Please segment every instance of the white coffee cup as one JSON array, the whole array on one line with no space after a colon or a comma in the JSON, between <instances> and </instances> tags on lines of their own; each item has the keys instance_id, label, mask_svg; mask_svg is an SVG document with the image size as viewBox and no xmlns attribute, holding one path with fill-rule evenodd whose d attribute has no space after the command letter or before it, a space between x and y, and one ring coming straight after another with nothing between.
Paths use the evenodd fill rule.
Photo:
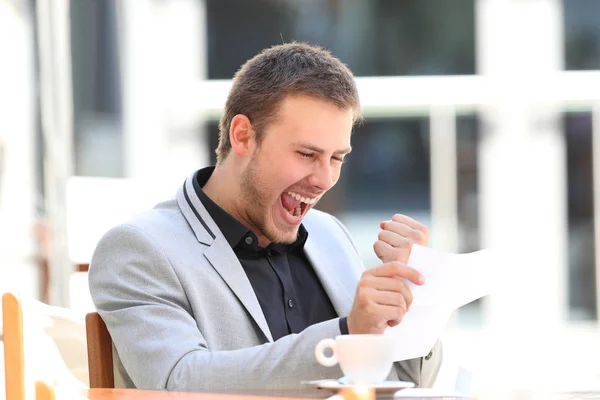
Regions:
<instances>
[{"instance_id":1,"label":"white coffee cup","mask_svg":"<svg viewBox=\"0 0 600 400\"><path fill-rule=\"evenodd\" d=\"M350 383L364 383L371 384L383 382L389 376L393 363L393 352L394 338L390 336L371 334L363 335L344 335L338 336L334 339L322 339L315 348L315 357L322 366L330 367L339 364L342 371ZM331 349L332 355L327 357L324 353L326 349Z\"/></svg>"}]
</instances>

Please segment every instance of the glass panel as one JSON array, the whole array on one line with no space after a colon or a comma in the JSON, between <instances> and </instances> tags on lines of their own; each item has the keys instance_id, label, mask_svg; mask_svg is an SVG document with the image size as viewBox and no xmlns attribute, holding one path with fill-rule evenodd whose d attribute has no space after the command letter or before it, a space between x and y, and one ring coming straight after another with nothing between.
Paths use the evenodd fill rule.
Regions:
<instances>
[{"instance_id":1,"label":"glass panel","mask_svg":"<svg viewBox=\"0 0 600 400\"><path fill-rule=\"evenodd\" d=\"M210 165L216 165L216 155L215 151L218 146L219 138L219 130L218 121L206 121L204 131L208 139L208 148L210 152L209 157L210 155Z\"/></svg>"},{"instance_id":2,"label":"glass panel","mask_svg":"<svg viewBox=\"0 0 600 400\"><path fill-rule=\"evenodd\" d=\"M364 125L356 128L352 139L353 150L344 166L340 182L344 195L344 203L338 205L338 211L351 212L359 212L376 211L388 213L419 211L428 213L431 207L430 196L429 133L429 118L388 118L386 119L368 119Z\"/></svg>"},{"instance_id":3,"label":"glass panel","mask_svg":"<svg viewBox=\"0 0 600 400\"><path fill-rule=\"evenodd\" d=\"M458 252L465 253L480 250L479 225L478 169L479 121L476 115L457 116L456 126L457 140L457 169L458 243ZM456 315L461 326L479 326L483 323L482 316L482 300L477 300L462 307Z\"/></svg>"},{"instance_id":4,"label":"glass panel","mask_svg":"<svg viewBox=\"0 0 600 400\"><path fill-rule=\"evenodd\" d=\"M118 177L123 176L124 171L122 133L121 128L121 104L120 75L116 31L116 9L114 0L102 1L70 1L71 25L71 38L73 93L75 175Z\"/></svg>"},{"instance_id":5,"label":"glass panel","mask_svg":"<svg viewBox=\"0 0 600 400\"><path fill-rule=\"evenodd\" d=\"M465 115L463 116L458 116L456 121L457 145L457 185L459 234L458 251L462 253L480 250L479 231L478 175L479 122L476 115Z\"/></svg>"},{"instance_id":6,"label":"glass panel","mask_svg":"<svg viewBox=\"0 0 600 400\"><path fill-rule=\"evenodd\" d=\"M474 0L454 0L450 2L431 0L260 0L249 2L234 0L207 0L208 49L209 79L230 79L242 64L262 49L274 45L295 40L319 44L330 50L347 64L357 76L475 74L475 29Z\"/></svg>"},{"instance_id":7,"label":"glass panel","mask_svg":"<svg viewBox=\"0 0 600 400\"><path fill-rule=\"evenodd\" d=\"M573 320L596 320L596 283L595 272L594 231L592 143L592 119L590 113L567 113L564 118L567 150L568 184L568 217L569 293L569 317Z\"/></svg>"},{"instance_id":8,"label":"glass panel","mask_svg":"<svg viewBox=\"0 0 600 400\"><path fill-rule=\"evenodd\" d=\"M564 16L565 50L565 68L568 70L600 70L600 2L596 0L583 0L573 1L563 0Z\"/></svg>"}]
</instances>

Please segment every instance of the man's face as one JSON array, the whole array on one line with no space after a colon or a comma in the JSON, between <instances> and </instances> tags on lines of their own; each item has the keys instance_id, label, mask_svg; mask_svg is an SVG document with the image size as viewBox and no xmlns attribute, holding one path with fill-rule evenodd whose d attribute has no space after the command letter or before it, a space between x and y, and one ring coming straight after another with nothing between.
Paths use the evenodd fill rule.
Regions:
<instances>
[{"instance_id":1,"label":"man's face","mask_svg":"<svg viewBox=\"0 0 600 400\"><path fill-rule=\"evenodd\" d=\"M291 243L295 241L300 223L310 208L338 181L344 156L350 151L350 141L353 119L352 109L343 110L325 101L303 96L288 96L283 102L278 113L277 121L267 127L262 141L255 151L241 177L242 204L246 214L245 218L262 243Z\"/></svg>"}]
</instances>

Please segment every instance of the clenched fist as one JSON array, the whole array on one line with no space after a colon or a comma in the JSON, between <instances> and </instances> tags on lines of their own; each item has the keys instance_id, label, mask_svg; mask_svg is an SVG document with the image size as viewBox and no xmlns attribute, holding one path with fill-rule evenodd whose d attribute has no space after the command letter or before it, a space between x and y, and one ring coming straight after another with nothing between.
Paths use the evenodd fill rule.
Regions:
<instances>
[{"instance_id":1,"label":"clenched fist","mask_svg":"<svg viewBox=\"0 0 600 400\"><path fill-rule=\"evenodd\" d=\"M377 256L383 262L397 261L403 263L407 263L413 243L426 246L429 239L429 231L426 226L406 216L399 214L395 214L390 221L380 222L381 231L378 236L378 240L374 244L374 249Z\"/></svg>"}]
</instances>

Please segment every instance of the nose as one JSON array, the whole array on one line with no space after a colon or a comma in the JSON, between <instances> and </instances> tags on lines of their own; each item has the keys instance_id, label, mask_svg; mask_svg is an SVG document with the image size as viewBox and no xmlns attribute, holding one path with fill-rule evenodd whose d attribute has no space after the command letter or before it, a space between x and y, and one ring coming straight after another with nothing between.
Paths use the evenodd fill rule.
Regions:
<instances>
[{"instance_id":1,"label":"nose","mask_svg":"<svg viewBox=\"0 0 600 400\"><path fill-rule=\"evenodd\" d=\"M336 183L339 173L336 173L329 163L323 162L315 165L314 170L312 174L309 178L309 182L312 186L317 188L322 191L327 191Z\"/></svg>"}]
</instances>

